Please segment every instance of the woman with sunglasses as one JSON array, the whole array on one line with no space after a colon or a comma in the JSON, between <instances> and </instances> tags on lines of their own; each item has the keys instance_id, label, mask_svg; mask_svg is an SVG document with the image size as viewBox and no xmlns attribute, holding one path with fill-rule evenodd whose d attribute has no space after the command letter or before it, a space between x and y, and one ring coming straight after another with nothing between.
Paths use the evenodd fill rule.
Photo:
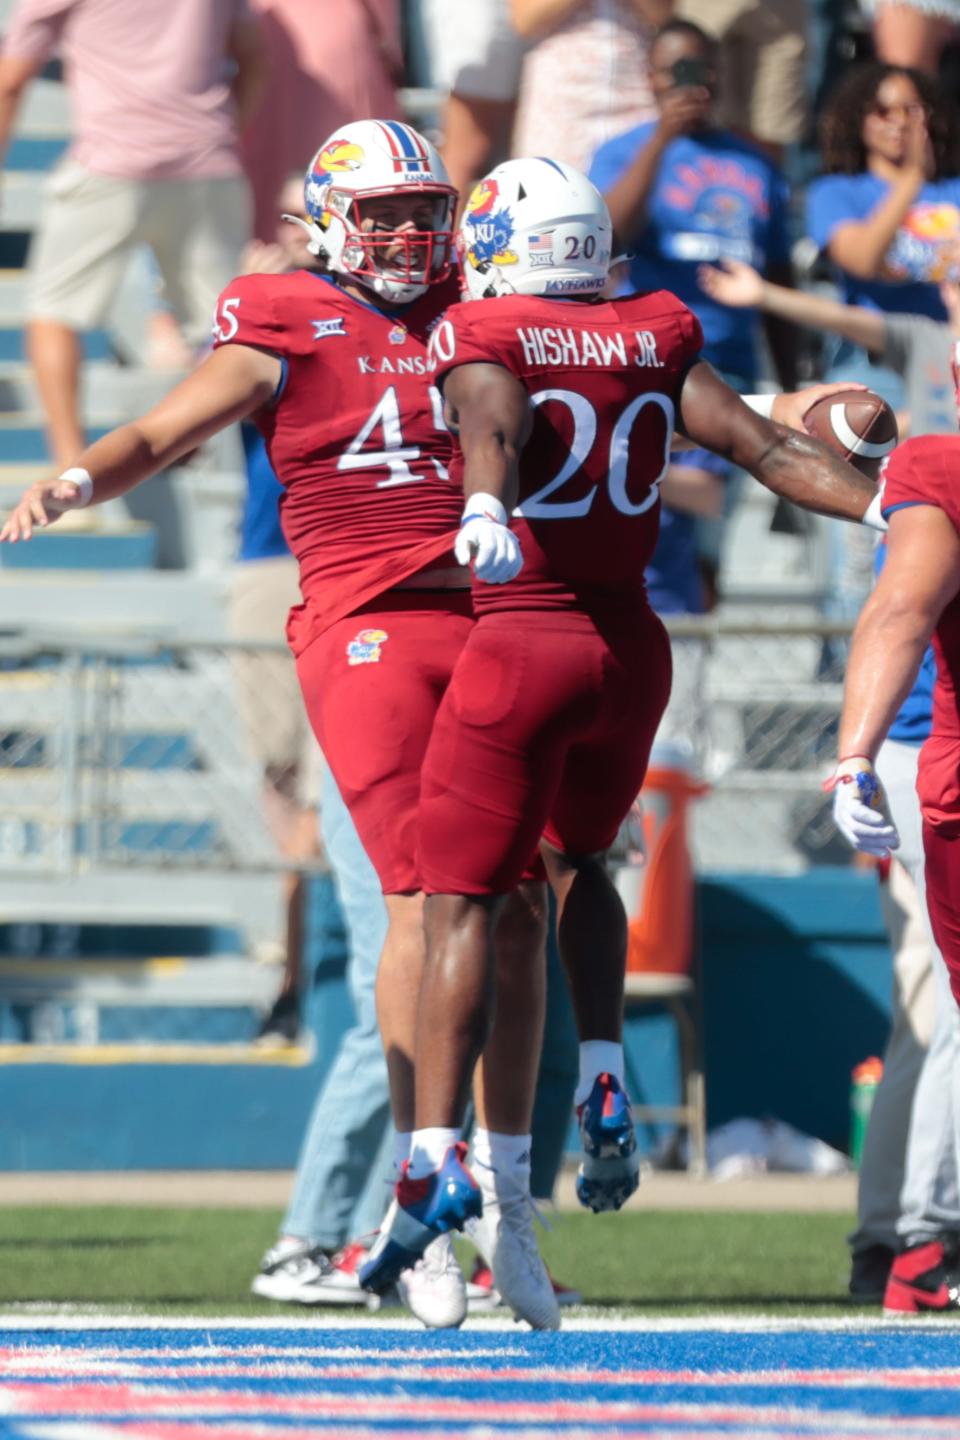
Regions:
<instances>
[{"instance_id":1,"label":"woman with sunglasses","mask_svg":"<svg viewBox=\"0 0 960 1440\"><path fill-rule=\"evenodd\" d=\"M842 81L824 112L821 129L822 178L810 185L806 229L835 265L844 301L890 312L922 314L942 321L946 318L937 288L941 280L960 278L960 136L954 107L930 77L919 71L872 62L856 68Z\"/></svg>"}]
</instances>

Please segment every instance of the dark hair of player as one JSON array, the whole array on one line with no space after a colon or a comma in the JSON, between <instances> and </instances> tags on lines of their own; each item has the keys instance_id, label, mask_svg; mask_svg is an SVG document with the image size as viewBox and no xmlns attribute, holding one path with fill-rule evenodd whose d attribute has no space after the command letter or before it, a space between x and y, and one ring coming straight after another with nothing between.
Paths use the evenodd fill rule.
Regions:
<instances>
[{"instance_id":1,"label":"dark hair of player","mask_svg":"<svg viewBox=\"0 0 960 1440\"><path fill-rule=\"evenodd\" d=\"M903 76L912 83L926 113L935 169L933 178L939 179L960 174L960 126L955 105L932 77L917 69L869 60L852 68L839 83L830 97L820 122L820 144L823 172L829 174L861 174L867 167L867 153L863 138L864 120L873 108L880 85L891 76Z\"/></svg>"}]
</instances>

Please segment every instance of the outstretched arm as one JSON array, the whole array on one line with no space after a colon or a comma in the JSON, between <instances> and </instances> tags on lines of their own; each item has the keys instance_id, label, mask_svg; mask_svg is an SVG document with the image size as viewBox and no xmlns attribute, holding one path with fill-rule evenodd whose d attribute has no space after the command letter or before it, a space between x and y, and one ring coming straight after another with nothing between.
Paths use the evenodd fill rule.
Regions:
<instances>
[{"instance_id":1,"label":"outstretched arm","mask_svg":"<svg viewBox=\"0 0 960 1440\"><path fill-rule=\"evenodd\" d=\"M846 305L809 291L802 291L772 282L746 263L725 258L718 266L702 265L697 271L698 284L709 296L720 303L734 308L753 307L798 326L834 332L869 350L880 351L885 343L886 323L883 313L860 306Z\"/></svg>"},{"instance_id":2,"label":"outstretched arm","mask_svg":"<svg viewBox=\"0 0 960 1440\"><path fill-rule=\"evenodd\" d=\"M698 361L686 374L681 393L677 424L684 435L752 473L767 488L806 509L837 518L860 521L877 494L876 485L814 438L784 428L752 412L706 361Z\"/></svg>"},{"instance_id":3,"label":"outstretched arm","mask_svg":"<svg viewBox=\"0 0 960 1440\"><path fill-rule=\"evenodd\" d=\"M0 530L0 542L31 538L34 526L47 526L63 511L116 498L198 446L227 426L271 401L282 372L278 358L248 346L227 345L218 350L146 415L109 433L82 452L72 469L76 474L39 481L26 490Z\"/></svg>"},{"instance_id":4,"label":"outstretched arm","mask_svg":"<svg viewBox=\"0 0 960 1440\"><path fill-rule=\"evenodd\" d=\"M890 518L887 557L876 585L856 624L847 668L839 740L839 758L834 774L824 788L832 792L834 823L851 845L862 852L882 856L899 847L897 830L884 813L882 788L873 768L874 758L899 708L914 682L929 639L942 613L960 589L960 538L944 511L932 505L916 505L894 511Z\"/></svg>"},{"instance_id":5,"label":"outstretched arm","mask_svg":"<svg viewBox=\"0 0 960 1440\"><path fill-rule=\"evenodd\" d=\"M875 586L862 611L855 628L847 669L839 741L839 756L873 759L914 680L933 631L944 609L960 589L960 538L945 512L934 506L916 505L897 510L890 516L886 559Z\"/></svg>"}]
</instances>

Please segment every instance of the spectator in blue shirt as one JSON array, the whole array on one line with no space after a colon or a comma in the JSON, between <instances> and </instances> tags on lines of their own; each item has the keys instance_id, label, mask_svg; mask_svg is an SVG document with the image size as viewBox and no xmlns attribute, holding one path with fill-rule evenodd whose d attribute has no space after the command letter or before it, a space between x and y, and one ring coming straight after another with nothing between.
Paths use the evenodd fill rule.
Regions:
<instances>
[{"instance_id":1,"label":"spectator in blue shirt","mask_svg":"<svg viewBox=\"0 0 960 1440\"><path fill-rule=\"evenodd\" d=\"M689 448L675 452L661 487L661 518L657 546L644 574L651 607L661 616L703 615L713 608L716 599L712 567L704 564L697 528L700 518L720 516L731 468L727 462L705 450ZM651 764L678 766L702 776L709 760L710 726L705 691L707 644L701 637L672 636L673 680L670 699L654 741Z\"/></svg>"},{"instance_id":2,"label":"spectator in blue shirt","mask_svg":"<svg viewBox=\"0 0 960 1440\"><path fill-rule=\"evenodd\" d=\"M939 281L960 278L960 133L954 108L931 78L919 71L871 62L853 69L841 83L824 113L821 132L823 176L809 187L806 228L833 263L844 302L896 314L922 315L943 322L947 317L938 290ZM883 372L863 369L863 353L848 345L835 351L830 374L862 380L881 392L896 409L899 404L899 386Z\"/></svg>"},{"instance_id":3,"label":"spectator in blue shirt","mask_svg":"<svg viewBox=\"0 0 960 1440\"><path fill-rule=\"evenodd\" d=\"M629 284L635 290L669 289L692 308L703 323L706 356L735 388L751 390L757 377L756 314L752 311L731 312L704 295L697 283L697 266L729 257L749 262L769 278L782 284L791 282L787 228L788 187L777 167L757 145L713 124L712 113L717 93L715 44L697 25L677 19L660 28L651 50L652 83L659 119L636 127L601 146L594 158L589 176L606 197L619 243L631 253ZM794 389L793 339L776 319L765 322L778 374L784 389Z\"/></svg>"}]
</instances>

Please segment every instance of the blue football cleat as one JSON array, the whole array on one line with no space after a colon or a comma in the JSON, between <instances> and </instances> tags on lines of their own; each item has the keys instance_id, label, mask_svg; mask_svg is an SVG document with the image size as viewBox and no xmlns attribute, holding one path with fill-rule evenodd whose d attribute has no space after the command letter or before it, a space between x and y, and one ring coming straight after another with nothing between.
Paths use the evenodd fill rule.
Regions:
<instances>
[{"instance_id":1,"label":"blue football cleat","mask_svg":"<svg viewBox=\"0 0 960 1440\"><path fill-rule=\"evenodd\" d=\"M639 1160L629 1099L614 1076L604 1073L598 1076L587 1099L579 1109L580 1134L583 1157L576 1179L576 1192L579 1203L597 1213L619 1209L639 1186Z\"/></svg>"},{"instance_id":2,"label":"blue football cleat","mask_svg":"<svg viewBox=\"0 0 960 1440\"><path fill-rule=\"evenodd\" d=\"M358 1274L361 1288L380 1295L397 1281L402 1272L415 1264L433 1240L453 1229L462 1230L467 1219L479 1218L482 1212L482 1198L479 1186L464 1163L468 1147L462 1141L447 1150L439 1170L426 1177L415 1180L409 1179L407 1163L403 1168L390 1209L367 1261Z\"/></svg>"}]
</instances>

